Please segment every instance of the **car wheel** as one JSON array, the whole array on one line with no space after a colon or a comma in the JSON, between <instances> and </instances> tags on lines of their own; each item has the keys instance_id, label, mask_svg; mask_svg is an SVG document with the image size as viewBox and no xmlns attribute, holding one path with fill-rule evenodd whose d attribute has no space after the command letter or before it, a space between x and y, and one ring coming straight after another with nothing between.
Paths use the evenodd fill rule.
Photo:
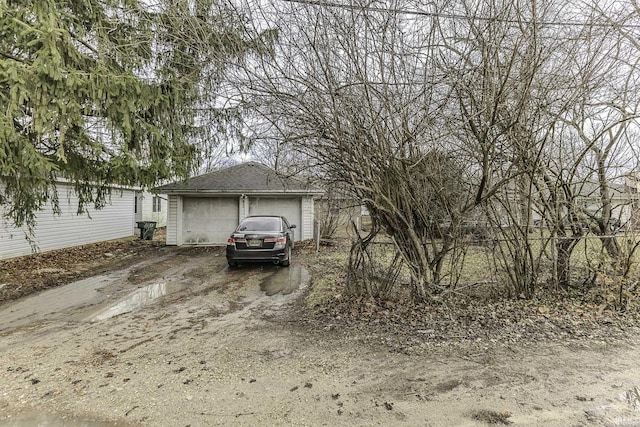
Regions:
<instances>
[{"instance_id":1,"label":"car wheel","mask_svg":"<svg viewBox=\"0 0 640 427\"><path fill-rule=\"evenodd\" d=\"M292 256L292 250L291 246L288 246L287 252L287 256L283 261L282 259L281 265L286 267L290 265L291 260Z\"/></svg>"},{"instance_id":2,"label":"car wheel","mask_svg":"<svg viewBox=\"0 0 640 427\"><path fill-rule=\"evenodd\" d=\"M239 264L237 262L232 260L228 260L228 263L229 267L235 267Z\"/></svg>"}]
</instances>

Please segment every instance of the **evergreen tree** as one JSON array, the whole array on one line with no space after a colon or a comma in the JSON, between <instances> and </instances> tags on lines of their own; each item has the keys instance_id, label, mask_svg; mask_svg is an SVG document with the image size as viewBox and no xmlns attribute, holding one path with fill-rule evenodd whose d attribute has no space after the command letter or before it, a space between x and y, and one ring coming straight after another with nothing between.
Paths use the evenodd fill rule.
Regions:
<instances>
[{"instance_id":1,"label":"evergreen tree","mask_svg":"<svg viewBox=\"0 0 640 427\"><path fill-rule=\"evenodd\" d=\"M264 51L269 34L250 35L237 12L215 0L160 0L156 3L134 0L0 0L0 204L6 208L6 216L17 226L26 226L33 231L36 213L49 199L57 209L56 180L65 179L73 183L80 198L79 213L89 203L101 208L107 201L113 184L151 186L162 180L188 177L206 151L207 135L232 113L213 108L225 66L229 60L241 58L251 51Z\"/></svg>"}]
</instances>

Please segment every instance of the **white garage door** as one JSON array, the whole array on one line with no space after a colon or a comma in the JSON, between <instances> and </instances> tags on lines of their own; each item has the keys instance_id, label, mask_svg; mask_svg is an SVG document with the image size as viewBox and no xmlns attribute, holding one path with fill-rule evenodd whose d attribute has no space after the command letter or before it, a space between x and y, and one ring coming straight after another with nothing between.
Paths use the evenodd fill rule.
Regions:
<instances>
[{"instance_id":1,"label":"white garage door","mask_svg":"<svg viewBox=\"0 0 640 427\"><path fill-rule=\"evenodd\" d=\"M238 224L238 214L239 210L237 198L191 198L185 197L183 200L183 240L184 244L222 244L226 243L228 238Z\"/></svg>"},{"instance_id":2,"label":"white garage door","mask_svg":"<svg viewBox=\"0 0 640 427\"><path fill-rule=\"evenodd\" d=\"M273 215L284 216L290 224L295 224L296 228L294 231L295 240L300 240L301 218L301 198L291 198L287 199L279 198L256 198L252 197L249 201L249 215Z\"/></svg>"}]
</instances>

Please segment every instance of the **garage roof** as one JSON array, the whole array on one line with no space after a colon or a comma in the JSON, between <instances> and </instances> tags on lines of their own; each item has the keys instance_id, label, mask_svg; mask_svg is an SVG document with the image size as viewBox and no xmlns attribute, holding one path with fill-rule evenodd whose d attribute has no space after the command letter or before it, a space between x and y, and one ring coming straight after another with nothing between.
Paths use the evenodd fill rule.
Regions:
<instances>
[{"instance_id":1,"label":"garage roof","mask_svg":"<svg viewBox=\"0 0 640 427\"><path fill-rule=\"evenodd\" d=\"M190 178L188 182L167 184L156 188L155 191L162 193L178 193L182 194L203 193L250 194L254 193L267 194L290 194L321 195L323 191L308 184L302 180L294 177L285 177L277 174L274 170L267 166L256 162L249 162Z\"/></svg>"}]
</instances>

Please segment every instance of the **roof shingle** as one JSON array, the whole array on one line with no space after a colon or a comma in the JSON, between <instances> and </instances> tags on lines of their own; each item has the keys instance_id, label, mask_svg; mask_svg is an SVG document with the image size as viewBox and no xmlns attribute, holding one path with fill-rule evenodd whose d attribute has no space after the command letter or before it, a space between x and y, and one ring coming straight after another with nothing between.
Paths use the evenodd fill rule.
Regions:
<instances>
[{"instance_id":1,"label":"roof shingle","mask_svg":"<svg viewBox=\"0 0 640 427\"><path fill-rule=\"evenodd\" d=\"M254 162L249 162L190 178L189 182L168 184L155 188L159 193L174 193L204 192L213 193L217 192L230 193L249 193L253 192L264 193L301 193L320 194L322 191L309 185L303 181L294 177L283 177L267 166Z\"/></svg>"}]
</instances>

